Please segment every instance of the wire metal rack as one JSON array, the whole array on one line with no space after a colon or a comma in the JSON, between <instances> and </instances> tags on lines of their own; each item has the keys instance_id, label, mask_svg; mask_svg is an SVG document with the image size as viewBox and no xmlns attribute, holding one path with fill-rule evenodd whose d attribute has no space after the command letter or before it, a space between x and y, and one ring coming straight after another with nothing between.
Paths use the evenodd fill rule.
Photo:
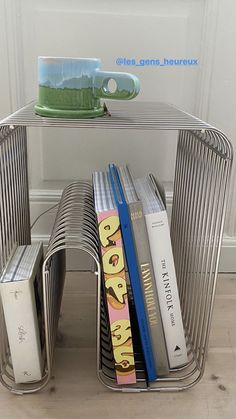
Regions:
<instances>
[{"instance_id":1,"label":"wire metal rack","mask_svg":"<svg viewBox=\"0 0 236 419\"><path fill-rule=\"evenodd\" d=\"M99 258L96 220L93 204L91 183L84 181L74 182L65 189L60 204L43 268L45 333L46 345L46 359L45 374L42 381L24 386L16 385L10 363L10 355L1 303L0 307L0 379L3 385L14 392L24 393L37 391L47 385L51 375L56 332L65 275L64 257L66 248L74 248L87 252L95 261L97 281L97 373L100 381L109 388L118 391L180 391L191 387L200 380L204 372L214 299L220 251L233 155L231 143L220 130L170 105L158 103L144 103L138 102L122 103L114 102L108 106L111 116L93 119L73 120L53 118L45 118L34 115L33 102L0 122L0 253L0 271L4 269L15 244L30 244L30 228L27 165L27 127L50 127L151 130L178 130L178 136L171 227L172 242L189 358L188 365L171 371L168 377L163 377L152 383L146 384L144 367L139 338L135 336L135 360L138 379L136 385L120 386L116 384L106 306L103 297L101 271Z\"/></svg>"}]
</instances>

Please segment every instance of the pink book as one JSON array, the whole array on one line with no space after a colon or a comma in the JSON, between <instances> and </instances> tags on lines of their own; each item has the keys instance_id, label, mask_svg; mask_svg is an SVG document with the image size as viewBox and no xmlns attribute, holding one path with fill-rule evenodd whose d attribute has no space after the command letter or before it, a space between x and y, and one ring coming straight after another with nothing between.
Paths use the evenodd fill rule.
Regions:
<instances>
[{"instance_id":1,"label":"pink book","mask_svg":"<svg viewBox=\"0 0 236 419\"><path fill-rule=\"evenodd\" d=\"M103 172L95 172L93 175L93 183L95 203L95 207L97 215L103 269L105 285L105 290L107 302L115 366L116 376L118 384L131 384L136 383L136 377L132 337L129 309L123 247L118 212L115 206L107 174Z\"/></svg>"}]
</instances>

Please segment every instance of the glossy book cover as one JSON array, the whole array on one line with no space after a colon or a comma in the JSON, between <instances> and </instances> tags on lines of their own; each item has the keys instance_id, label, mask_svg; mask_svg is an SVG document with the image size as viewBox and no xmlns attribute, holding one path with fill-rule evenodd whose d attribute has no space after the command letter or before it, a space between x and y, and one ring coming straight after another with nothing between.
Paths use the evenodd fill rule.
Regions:
<instances>
[{"instance_id":1,"label":"glossy book cover","mask_svg":"<svg viewBox=\"0 0 236 419\"><path fill-rule=\"evenodd\" d=\"M144 299L141 284L138 266L137 254L134 241L130 216L128 207L118 173L117 167L113 164L109 164L109 176L114 198L118 211L121 227L121 231L124 244L124 249L127 263L134 302L140 334L142 349L144 357L148 381L155 381L157 378L157 373L153 354L153 350L148 325L147 316L144 303Z\"/></svg>"},{"instance_id":2,"label":"glossy book cover","mask_svg":"<svg viewBox=\"0 0 236 419\"><path fill-rule=\"evenodd\" d=\"M101 202L103 198L107 202L105 195L111 192L104 189L101 193L101 183L99 178L99 188L95 179L98 179L95 174L93 178L94 180L95 206L97 214L100 244L101 250L102 264L104 276L104 286L106 295L109 318L117 382L119 384L131 384L136 383L136 377L131 327L129 309L123 247L121 235L120 222L117 209L111 209L101 210L103 206ZM101 205L97 204L99 199Z\"/></svg>"}]
</instances>

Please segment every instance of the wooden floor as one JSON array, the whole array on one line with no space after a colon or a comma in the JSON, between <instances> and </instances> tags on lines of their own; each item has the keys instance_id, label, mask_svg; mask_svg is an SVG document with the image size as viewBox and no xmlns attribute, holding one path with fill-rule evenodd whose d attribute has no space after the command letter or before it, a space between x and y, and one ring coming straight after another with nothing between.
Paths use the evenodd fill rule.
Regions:
<instances>
[{"instance_id":1,"label":"wooden floor","mask_svg":"<svg viewBox=\"0 0 236 419\"><path fill-rule=\"evenodd\" d=\"M0 419L75 419L82 418L111 419L130 418L143 419L163 419L167 418L176 419L208 419L236 419L236 329L235 325L236 315L236 275L223 275L219 276L208 358L204 377L200 383L190 390L178 393L121 394L112 392L99 383L96 377L95 352L95 277L89 274L68 273L63 301L62 315L60 321L60 331L55 359L55 370L53 379L47 389L35 395L21 396L13 395L3 388L0 388Z\"/></svg>"}]
</instances>

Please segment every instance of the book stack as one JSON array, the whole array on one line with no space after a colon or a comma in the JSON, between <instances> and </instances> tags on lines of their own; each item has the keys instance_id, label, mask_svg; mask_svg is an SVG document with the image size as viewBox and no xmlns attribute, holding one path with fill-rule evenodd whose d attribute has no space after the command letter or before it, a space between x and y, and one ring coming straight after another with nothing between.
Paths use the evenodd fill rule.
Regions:
<instances>
[{"instance_id":1,"label":"book stack","mask_svg":"<svg viewBox=\"0 0 236 419\"><path fill-rule=\"evenodd\" d=\"M170 370L181 367L188 362L186 345L173 257L169 228L165 204L161 191L153 175L133 180L128 167L119 167L110 163L107 172L94 172L93 177L93 185L101 252L105 291L111 335L112 346L117 382L119 384L131 384L136 382L135 354L133 350L135 346L134 337L137 333L135 329L137 324L145 366L147 381L151 382L160 377L167 377ZM132 289L132 299L135 309L135 319L132 318L131 303L127 290L129 281Z\"/></svg>"},{"instance_id":2,"label":"book stack","mask_svg":"<svg viewBox=\"0 0 236 419\"><path fill-rule=\"evenodd\" d=\"M139 361L144 363L147 382L152 382L161 377L168 377L170 370L177 369L188 363L187 351L180 305L169 227L163 194L153 175L133 180L128 167L119 167L111 163L106 172L94 172L92 178L96 216L93 207L94 231L98 228L98 232L103 282L103 291L109 327L108 333L112 353L117 385L135 385L140 374ZM45 369L45 336L43 294L41 273L43 257L42 243L17 247L0 279L0 294L10 352L8 364L12 366L15 383L30 383L42 380ZM76 229L74 234L78 234Z\"/></svg>"}]
</instances>

